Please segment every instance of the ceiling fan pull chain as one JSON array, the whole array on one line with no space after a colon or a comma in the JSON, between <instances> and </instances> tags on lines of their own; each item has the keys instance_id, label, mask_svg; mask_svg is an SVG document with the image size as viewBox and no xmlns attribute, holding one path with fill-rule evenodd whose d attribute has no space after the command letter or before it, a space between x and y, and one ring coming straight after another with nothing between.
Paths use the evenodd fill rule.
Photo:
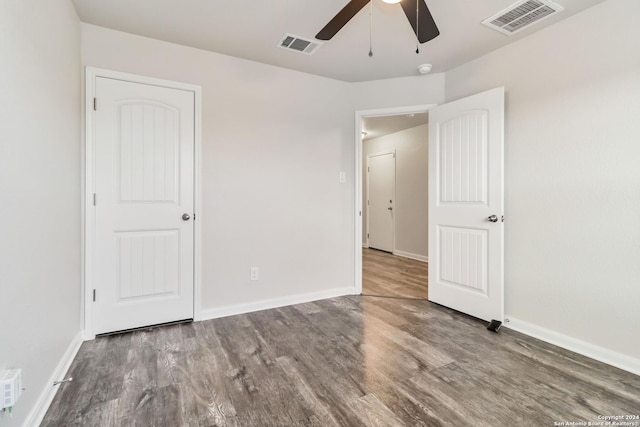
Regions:
<instances>
[{"instance_id":1,"label":"ceiling fan pull chain","mask_svg":"<svg viewBox=\"0 0 640 427\"><path fill-rule=\"evenodd\" d=\"M416 54L419 54L419 28L419 6L420 0L417 0L416 3Z\"/></svg>"},{"instance_id":2,"label":"ceiling fan pull chain","mask_svg":"<svg viewBox=\"0 0 640 427\"><path fill-rule=\"evenodd\" d=\"M371 0L370 3L370 49L368 55L370 57L374 56L373 55L372 46L372 36L373 16L373 0Z\"/></svg>"}]
</instances>

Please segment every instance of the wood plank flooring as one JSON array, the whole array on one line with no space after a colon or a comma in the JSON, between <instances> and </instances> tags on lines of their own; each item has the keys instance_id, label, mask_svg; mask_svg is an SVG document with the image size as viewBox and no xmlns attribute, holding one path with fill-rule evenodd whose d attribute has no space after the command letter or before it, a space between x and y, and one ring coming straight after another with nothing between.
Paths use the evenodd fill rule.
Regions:
<instances>
[{"instance_id":1,"label":"wood plank flooring","mask_svg":"<svg viewBox=\"0 0 640 427\"><path fill-rule=\"evenodd\" d=\"M385 252L373 249L363 248L362 262L363 266L363 295L370 295L392 297L426 299L428 294L428 263L398 256Z\"/></svg>"},{"instance_id":2,"label":"wood plank flooring","mask_svg":"<svg viewBox=\"0 0 640 427\"><path fill-rule=\"evenodd\" d=\"M640 414L640 377L504 329L497 335L486 330L485 323L422 300L350 296L201 322L177 325L97 339L83 344L68 374L75 380L61 386L43 422L42 426L457 426L553 426L555 422L597 422L599 415Z\"/></svg>"}]
</instances>

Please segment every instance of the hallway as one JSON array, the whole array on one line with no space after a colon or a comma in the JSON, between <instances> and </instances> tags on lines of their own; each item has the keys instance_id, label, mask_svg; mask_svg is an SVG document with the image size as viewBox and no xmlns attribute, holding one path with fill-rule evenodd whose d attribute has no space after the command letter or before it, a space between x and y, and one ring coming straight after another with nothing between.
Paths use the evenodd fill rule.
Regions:
<instances>
[{"instance_id":1,"label":"hallway","mask_svg":"<svg viewBox=\"0 0 640 427\"><path fill-rule=\"evenodd\" d=\"M363 287L362 294L380 296L402 298L427 299L428 281L428 263L398 256L385 252L373 249L363 248Z\"/></svg>"}]
</instances>

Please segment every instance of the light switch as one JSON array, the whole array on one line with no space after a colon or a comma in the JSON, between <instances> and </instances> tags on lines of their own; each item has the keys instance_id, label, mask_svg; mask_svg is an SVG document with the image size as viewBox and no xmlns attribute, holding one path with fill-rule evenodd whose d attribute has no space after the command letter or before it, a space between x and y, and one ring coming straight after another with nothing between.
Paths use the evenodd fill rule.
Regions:
<instances>
[{"instance_id":1,"label":"light switch","mask_svg":"<svg viewBox=\"0 0 640 427\"><path fill-rule=\"evenodd\" d=\"M341 183L345 183L346 181L346 172L340 172L339 175L339 182Z\"/></svg>"}]
</instances>

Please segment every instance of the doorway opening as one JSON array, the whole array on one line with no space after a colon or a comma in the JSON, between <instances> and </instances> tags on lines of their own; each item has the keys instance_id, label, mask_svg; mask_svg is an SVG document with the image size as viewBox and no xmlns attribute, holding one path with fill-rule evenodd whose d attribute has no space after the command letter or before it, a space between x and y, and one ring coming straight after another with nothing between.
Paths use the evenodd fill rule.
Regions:
<instances>
[{"instance_id":1,"label":"doorway opening","mask_svg":"<svg viewBox=\"0 0 640 427\"><path fill-rule=\"evenodd\" d=\"M435 105L421 105L395 108L361 111L356 112L356 210L357 214L356 235L356 288L361 295L397 298L428 299L428 110Z\"/></svg>"}]
</instances>

